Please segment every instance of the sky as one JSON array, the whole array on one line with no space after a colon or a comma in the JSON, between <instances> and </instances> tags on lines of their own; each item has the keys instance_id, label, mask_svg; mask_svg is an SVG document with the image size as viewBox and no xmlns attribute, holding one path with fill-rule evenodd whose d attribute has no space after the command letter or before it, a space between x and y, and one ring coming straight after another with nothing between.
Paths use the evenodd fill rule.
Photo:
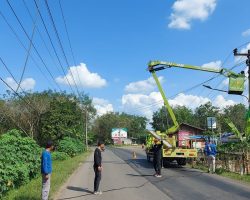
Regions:
<instances>
[{"instance_id":1,"label":"sky","mask_svg":"<svg viewBox=\"0 0 250 200\"><path fill-rule=\"evenodd\" d=\"M0 62L0 77L11 87L15 90L20 79L24 68L25 68L19 91L38 92L50 89L71 93L84 92L91 97L99 115L109 112L126 112L130 114L145 116L150 120L153 112L162 106L162 99L153 79L147 70L147 65L150 60L157 60L174 62L214 68L231 68L238 73L246 68L245 64L237 64L243 62L245 58L235 58L232 53L234 48L238 48L240 52L246 52L250 47L250 24L248 10L250 6L250 1L246 0L128 0L46 0L0 0L0 57L11 73L7 71L2 62ZM209 101L221 108L238 103L247 103L243 96L233 96L226 93L212 91L201 86L192 88L197 85L217 75L212 73L174 68L170 68L157 73L172 106L184 105L192 109ZM218 89L228 90L228 79L222 76L218 76L206 84ZM4 95L9 88L0 80L0 94Z\"/></svg>"}]
</instances>

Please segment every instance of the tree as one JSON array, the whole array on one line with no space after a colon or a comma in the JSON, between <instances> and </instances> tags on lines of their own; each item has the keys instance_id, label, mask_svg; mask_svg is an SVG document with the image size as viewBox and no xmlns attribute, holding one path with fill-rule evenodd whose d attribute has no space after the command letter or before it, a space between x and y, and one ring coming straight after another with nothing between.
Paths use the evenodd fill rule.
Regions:
<instances>
[{"instance_id":1,"label":"tree","mask_svg":"<svg viewBox=\"0 0 250 200\"><path fill-rule=\"evenodd\" d=\"M194 116L194 125L201 128L206 129L207 129L207 117L214 117L218 118L219 116L219 108L214 106L213 106L211 102L208 102L208 103L201 105L195 109Z\"/></svg>"},{"instance_id":2,"label":"tree","mask_svg":"<svg viewBox=\"0 0 250 200\"><path fill-rule=\"evenodd\" d=\"M153 120L151 123L152 127L156 130L163 132L164 132L173 125L173 122L165 106L164 106L157 111L153 113ZM177 122L179 123L183 123L194 124L194 115L191 109L188 108L184 106L178 106L173 108L173 111L176 117Z\"/></svg>"},{"instance_id":3,"label":"tree","mask_svg":"<svg viewBox=\"0 0 250 200\"><path fill-rule=\"evenodd\" d=\"M39 142L45 143L49 138L56 141L68 136L76 138L83 140L85 136L84 132L85 132L86 123L90 122L91 118L95 115L96 111L92 104L92 100L86 95L82 94L81 99L77 99L74 95L59 94L61 95L55 95L52 99L50 103L49 110L41 116L40 127ZM83 116L87 111L88 117ZM87 122L86 121L87 118Z\"/></svg>"},{"instance_id":4,"label":"tree","mask_svg":"<svg viewBox=\"0 0 250 200\"><path fill-rule=\"evenodd\" d=\"M93 132L96 140L103 140L108 143L112 143L111 134L112 128L127 128L128 130L128 136L140 139L144 138L146 134L145 133L146 129L147 119L144 117L137 116L124 113L108 113L106 114L98 117L94 122L94 124L91 132Z\"/></svg>"},{"instance_id":5,"label":"tree","mask_svg":"<svg viewBox=\"0 0 250 200\"><path fill-rule=\"evenodd\" d=\"M9 92L0 102L0 107L1 121L0 130L4 132L13 128L20 129L28 136L35 139L40 144L44 144L46 140L51 139L57 140L65 136L69 136L82 139L84 138L83 133L86 126L86 118L88 124L94 118L96 111L89 96L82 93L80 97L76 97L75 95L50 90L38 93L21 93L18 95L14 95ZM87 118L85 117L85 113L87 114Z\"/></svg>"},{"instance_id":6,"label":"tree","mask_svg":"<svg viewBox=\"0 0 250 200\"><path fill-rule=\"evenodd\" d=\"M229 106L223 109L223 113L222 113L220 118L221 128L222 132L231 132L231 130L229 126L226 123L224 119L227 118L231 121L232 121L239 131L239 132L244 133L246 126L246 117L247 109L244 104L237 104L235 105Z\"/></svg>"}]
</instances>

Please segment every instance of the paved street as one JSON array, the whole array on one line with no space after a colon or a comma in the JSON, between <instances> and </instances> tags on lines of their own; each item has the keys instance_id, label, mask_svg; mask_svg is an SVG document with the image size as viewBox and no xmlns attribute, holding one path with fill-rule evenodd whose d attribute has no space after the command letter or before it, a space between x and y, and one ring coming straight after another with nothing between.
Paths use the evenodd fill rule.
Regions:
<instances>
[{"instance_id":1,"label":"paved street","mask_svg":"<svg viewBox=\"0 0 250 200\"><path fill-rule=\"evenodd\" d=\"M243 200L250 199L250 187L220 176L207 174L197 170L172 165L168 168L162 170L163 178L156 178L152 176L153 172L152 163L148 163L146 160L144 151L137 147L128 147L126 148L115 148L107 150L103 153L104 169L101 188L104 193L100 196L96 196L92 194L93 188L93 176L94 176L92 167L93 163L93 155L90 156L86 163L82 165L79 169L70 179L56 200L71 199L99 199L108 200L117 199L121 200L125 199L134 200L146 199L159 200L165 200L169 199L178 200L198 200L209 199L232 200ZM132 160L132 152L136 152L137 158Z\"/></svg>"}]
</instances>

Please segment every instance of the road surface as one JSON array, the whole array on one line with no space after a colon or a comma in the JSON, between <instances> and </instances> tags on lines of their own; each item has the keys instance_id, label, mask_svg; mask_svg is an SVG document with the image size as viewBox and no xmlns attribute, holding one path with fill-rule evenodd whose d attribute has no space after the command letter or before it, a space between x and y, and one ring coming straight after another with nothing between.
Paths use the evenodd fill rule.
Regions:
<instances>
[{"instance_id":1,"label":"road surface","mask_svg":"<svg viewBox=\"0 0 250 200\"><path fill-rule=\"evenodd\" d=\"M176 165L172 165L168 168L162 170L163 178L156 178L151 175L154 173L151 163L146 162L145 152L137 147L127 147L125 148L114 148L106 150L103 154L103 164L104 168L101 186L103 193L102 195L98 196L92 194L94 173L92 168L93 164L93 153L89 158L72 176L56 198L58 200L67 200L65 199L80 200L86 199L93 200L97 199L108 200L169 200L205 200L209 199L232 200L250 200L250 186L215 175L211 175L194 169L190 169L186 167L179 167ZM137 157L136 159L132 159L132 152L136 152Z\"/></svg>"}]
</instances>

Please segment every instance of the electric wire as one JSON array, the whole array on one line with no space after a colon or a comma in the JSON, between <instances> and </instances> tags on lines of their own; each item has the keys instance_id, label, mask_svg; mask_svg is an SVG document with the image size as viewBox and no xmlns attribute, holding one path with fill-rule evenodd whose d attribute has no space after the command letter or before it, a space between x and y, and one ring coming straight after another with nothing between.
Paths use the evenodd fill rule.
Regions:
<instances>
[{"instance_id":1,"label":"electric wire","mask_svg":"<svg viewBox=\"0 0 250 200\"><path fill-rule=\"evenodd\" d=\"M69 63L67 57L62 44L58 31L56 27L55 22L53 18L52 13L51 11L47 0L44 0L50 19L52 23L52 25L56 34L57 39L59 44L65 60L68 67L71 65ZM80 95L77 84L76 83L74 76L70 68L69 71L71 75L72 79L74 83L79 97L80 97ZM76 71L78 74L77 70Z\"/></svg>"},{"instance_id":2,"label":"electric wire","mask_svg":"<svg viewBox=\"0 0 250 200\"><path fill-rule=\"evenodd\" d=\"M61 0L59 0L60 11L61 11L63 21L67 37L68 42L69 44L70 50L73 60L75 67L77 66L75 57L73 51L72 44L70 39L68 30L65 17L64 14L63 8L61 2ZM82 86L82 82L79 75L78 70L76 70L77 72L78 77L79 81L81 84Z\"/></svg>"},{"instance_id":3,"label":"electric wire","mask_svg":"<svg viewBox=\"0 0 250 200\"><path fill-rule=\"evenodd\" d=\"M6 17L5 17L1 11L0 10L0 15L3 19L4 21L7 25L13 34L15 36L17 40L25 51L28 52L28 49L27 49L22 41L14 29L8 21ZM31 58L35 65L35 66L41 73L47 81L51 84L50 81L44 73L39 66L39 65L36 61L32 55L30 55Z\"/></svg>"},{"instance_id":4,"label":"electric wire","mask_svg":"<svg viewBox=\"0 0 250 200\"><path fill-rule=\"evenodd\" d=\"M20 80L17 87L16 91L18 91L22 82L24 75L28 62L31 52L32 47L31 42L29 44L28 51L26 56L24 65L21 75ZM31 41L33 41L33 38L35 33L37 18L37 13L36 16L34 23L33 21L33 28L31 36Z\"/></svg>"},{"instance_id":5,"label":"electric wire","mask_svg":"<svg viewBox=\"0 0 250 200\"><path fill-rule=\"evenodd\" d=\"M223 75L221 74L217 74L213 76L207 80L196 85L183 91L176 93L176 94L169 97L167 98L173 98L177 96L182 93L185 93L191 91L196 88L205 84ZM133 109L133 112L139 111L145 109L149 109L153 107L164 103L164 102L165 101L161 100L148 105L139 107L140 108ZM243 62L237 63L232 67L229 69L232 70L238 66L239 65L245 62L246 61L241 61ZM230 53L223 62L221 66L223 66L229 58L230 57L232 53ZM250 42L247 42L243 44L238 47L239 48L249 43ZM132 112L132 109L131 110Z\"/></svg>"},{"instance_id":6,"label":"electric wire","mask_svg":"<svg viewBox=\"0 0 250 200\"><path fill-rule=\"evenodd\" d=\"M52 39L46 25L42 15L40 11L40 9L36 1L37 0L34 0L35 5L40 17L42 21L42 23L45 29L47 35L49 39L51 45L58 61L60 66L62 70L66 80L72 92L73 94L74 92L74 91L69 81L65 71L59 57L55 47L52 41Z\"/></svg>"},{"instance_id":7,"label":"electric wire","mask_svg":"<svg viewBox=\"0 0 250 200\"><path fill-rule=\"evenodd\" d=\"M6 0L6 1L9 6L11 10L18 22L26 36L32 45L32 46L34 49L37 55L43 64L50 76L51 76L52 80L55 80L55 78L50 71L45 62L38 51L31 39L28 34L21 21L17 15L14 9L10 3L9 0ZM61 90L61 89L57 82L55 82L55 83L60 90Z\"/></svg>"},{"instance_id":8,"label":"electric wire","mask_svg":"<svg viewBox=\"0 0 250 200\"><path fill-rule=\"evenodd\" d=\"M61 73L60 67L59 69L58 65L53 58L52 54L49 48L46 43L44 38L38 26L36 29L43 44L46 50L49 55L51 60L56 67L59 73L60 71ZM28 13L28 14L34 24L34 22L36 20L34 20L30 10L25 1L26 0L23 0L23 3Z\"/></svg>"}]
</instances>

